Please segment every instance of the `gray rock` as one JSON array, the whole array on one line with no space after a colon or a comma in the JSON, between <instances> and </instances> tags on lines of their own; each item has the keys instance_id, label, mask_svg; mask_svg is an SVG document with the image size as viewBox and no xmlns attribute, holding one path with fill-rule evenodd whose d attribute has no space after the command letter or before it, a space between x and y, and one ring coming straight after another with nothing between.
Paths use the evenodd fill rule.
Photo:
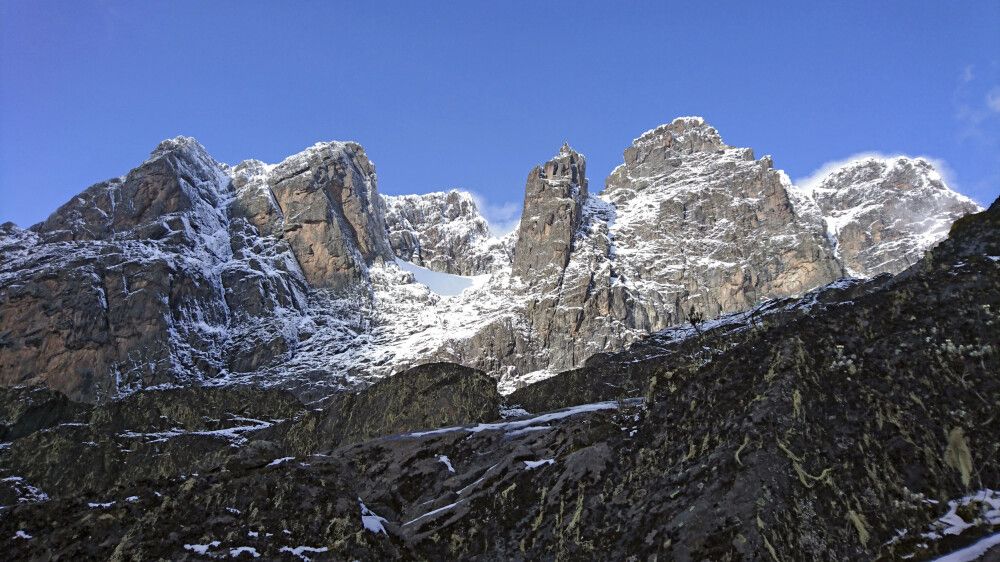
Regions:
<instances>
[{"instance_id":1,"label":"gray rock","mask_svg":"<svg viewBox=\"0 0 1000 562\"><path fill-rule=\"evenodd\" d=\"M918 261L925 252L946 236L951 224L959 217L982 210L975 202L949 189L932 163L922 158L895 157L891 158L869 157L845 164L803 189L815 202L823 216L827 232L840 258L849 272L856 276L870 276L880 273L898 273Z\"/></svg>"}]
</instances>

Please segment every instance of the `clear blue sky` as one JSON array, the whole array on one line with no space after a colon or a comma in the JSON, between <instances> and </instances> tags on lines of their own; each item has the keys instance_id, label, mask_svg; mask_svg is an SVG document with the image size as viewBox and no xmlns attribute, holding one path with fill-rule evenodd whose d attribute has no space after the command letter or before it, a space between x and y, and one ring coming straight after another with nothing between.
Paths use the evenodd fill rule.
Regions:
<instances>
[{"instance_id":1,"label":"clear blue sky","mask_svg":"<svg viewBox=\"0 0 1000 562\"><path fill-rule=\"evenodd\" d=\"M948 163L956 188L986 205L1000 194L1000 1L763 3L569 2L156 2L0 1L0 219L28 226L92 183L122 174L143 160L160 139L182 134L196 136L218 160L232 163L251 157L274 162L322 139L361 141L376 164L382 193L417 193L453 187L472 189L491 202L490 214L496 219L520 205L525 177L532 166L554 154L565 139L587 156L592 189L597 191L633 137L678 115L704 115L731 145L752 146L758 155L769 154L794 178L806 176L825 162L868 151L932 156Z\"/></svg>"}]
</instances>

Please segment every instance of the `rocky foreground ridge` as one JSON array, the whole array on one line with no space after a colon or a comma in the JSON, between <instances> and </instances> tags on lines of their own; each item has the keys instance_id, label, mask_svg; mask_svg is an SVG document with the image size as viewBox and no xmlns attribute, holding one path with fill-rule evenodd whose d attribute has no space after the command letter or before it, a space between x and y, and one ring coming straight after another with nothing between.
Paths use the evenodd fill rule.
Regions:
<instances>
[{"instance_id":1,"label":"rocky foreground ridge","mask_svg":"<svg viewBox=\"0 0 1000 562\"><path fill-rule=\"evenodd\" d=\"M945 235L948 224L979 206L949 189L926 160L904 158L853 163L833 172L817 186L795 187L768 157L756 158L751 149L726 146L717 131L699 118L680 118L637 137L598 195L589 185L585 158L568 146L529 173L520 227L503 239L493 237L470 196L459 192L387 197L378 194L374 167L358 143L323 142L273 165L251 160L232 166L216 162L196 140L181 137L160 143L148 160L124 176L93 185L29 230L5 223L0 236L0 385L44 384L77 400L99 402L147 388L187 384L280 386L309 401L360 387L423 362L448 361L479 369L499 379L504 392L581 365L593 355L621 350L651 332L686 323L690 312L705 318L746 310L765 300L798 295L848 275L863 277L902 271ZM432 279L466 289L454 292L439 288Z\"/></svg>"},{"instance_id":2,"label":"rocky foreground ridge","mask_svg":"<svg viewBox=\"0 0 1000 562\"><path fill-rule=\"evenodd\" d=\"M749 310L657 332L623 351L593 356L583 366L502 396L486 373L446 362L424 365L321 404L305 404L286 390L237 385L146 390L99 404L81 404L45 387L1 389L0 399L0 539L12 559L228 559L311 560L458 559L512 560L622 558L649 560L926 560L1000 534L1000 331L1000 200L987 211L958 219L947 239L899 275L841 280L794 298L772 299ZM555 192L561 202L537 217L574 212L576 154L568 152L542 170L531 193ZM544 225L526 238L548 249L543 266L556 268L573 262L544 239Z\"/></svg>"}]
</instances>

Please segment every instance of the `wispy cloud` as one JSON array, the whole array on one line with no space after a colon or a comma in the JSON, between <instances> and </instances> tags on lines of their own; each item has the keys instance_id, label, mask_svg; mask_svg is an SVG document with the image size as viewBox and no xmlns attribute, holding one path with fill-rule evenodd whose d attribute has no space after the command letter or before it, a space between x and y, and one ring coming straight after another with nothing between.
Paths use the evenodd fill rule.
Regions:
<instances>
[{"instance_id":1,"label":"wispy cloud","mask_svg":"<svg viewBox=\"0 0 1000 562\"><path fill-rule=\"evenodd\" d=\"M959 74L954 94L955 118L959 125L959 140L972 140L983 144L990 148L997 148L997 139L986 130L994 125L993 121L1000 116L1000 85L991 82L989 75L981 79L973 65L966 65Z\"/></svg>"},{"instance_id":2,"label":"wispy cloud","mask_svg":"<svg viewBox=\"0 0 1000 562\"><path fill-rule=\"evenodd\" d=\"M986 105L991 111L996 113L1000 113L1000 86L996 86L986 94Z\"/></svg>"},{"instance_id":3,"label":"wispy cloud","mask_svg":"<svg viewBox=\"0 0 1000 562\"><path fill-rule=\"evenodd\" d=\"M517 227L520 220L522 204L509 201L506 202L494 203L481 194L469 191L481 213L488 222L493 235L499 237L503 236L511 232Z\"/></svg>"},{"instance_id":4,"label":"wispy cloud","mask_svg":"<svg viewBox=\"0 0 1000 562\"><path fill-rule=\"evenodd\" d=\"M885 161L899 158L922 159L930 163L939 174L946 185L953 190L957 190L954 171L945 160L926 156L913 156L901 153L889 154L874 151L857 153L846 158L829 161L823 164L811 173L803 177L792 180L795 186L806 191L810 191L819 186L824 179L837 170L850 164L864 160L871 159Z\"/></svg>"}]
</instances>

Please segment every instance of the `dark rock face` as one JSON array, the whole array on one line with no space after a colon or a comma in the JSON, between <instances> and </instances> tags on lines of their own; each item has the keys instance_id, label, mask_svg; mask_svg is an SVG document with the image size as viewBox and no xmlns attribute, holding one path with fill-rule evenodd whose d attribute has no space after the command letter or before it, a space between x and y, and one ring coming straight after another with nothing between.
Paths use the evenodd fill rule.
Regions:
<instances>
[{"instance_id":1,"label":"dark rock face","mask_svg":"<svg viewBox=\"0 0 1000 562\"><path fill-rule=\"evenodd\" d=\"M195 140L183 137L161 143L149 160L124 177L93 186L27 232L8 224L0 237L5 272L0 277L0 331L6 343L0 350L0 383L7 385L42 382L75 398L94 402L149 386L201 380L262 369L289 353L297 342L297 316L303 316L312 287L365 293L369 266L375 259L391 259L391 250L385 240L382 201L376 192L374 170L360 146L352 143L322 143L271 168L253 160L231 170L213 160Z\"/></svg>"},{"instance_id":2,"label":"dark rock face","mask_svg":"<svg viewBox=\"0 0 1000 562\"><path fill-rule=\"evenodd\" d=\"M495 380L480 371L450 363L431 363L412 368L392 377L386 378L357 394L342 394L333 398L331 404L289 430L289 441L299 443L298 448L306 451L317 450L319 443L329 446L337 444L358 442L381 436L428 428L450 426L474 421L489 422L498 420L501 397L497 391Z\"/></svg>"},{"instance_id":3,"label":"dark rock face","mask_svg":"<svg viewBox=\"0 0 1000 562\"><path fill-rule=\"evenodd\" d=\"M0 442L9 442L40 430L52 427L62 422L71 420L83 409L82 405L71 401L63 394L39 387L18 387L16 388L0 388Z\"/></svg>"},{"instance_id":4,"label":"dark rock face","mask_svg":"<svg viewBox=\"0 0 1000 562\"><path fill-rule=\"evenodd\" d=\"M232 367L255 368L274 357L228 356L224 348L244 342L248 323L274 314L275 308L301 308L305 302L305 284L287 244L274 238L261 238L243 218L230 216L228 209L233 197L229 176L193 139L181 138L161 143L148 161L122 178L93 186L30 231L9 227L0 235L4 272L0 276L0 330L6 343L0 349L0 384L9 385L43 382L75 399L100 400L147 386L204 379ZM281 349L280 334L260 343Z\"/></svg>"},{"instance_id":5,"label":"dark rock face","mask_svg":"<svg viewBox=\"0 0 1000 562\"><path fill-rule=\"evenodd\" d=\"M511 398L540 409L567 405L577 394L586 404L542 414L507 410L508 417L480 425L455 426L496 419L497 396L482 374L449 365L427 365L316 412L275 390L223 388L138 394L118 402L67 413L71 421L37 423L0 450L1 534L8 538L10 557L178 558L238 553L249 547L265 559L293 556L294 548L314 559L588 559L607 556L685 560L924 559L958 548L998 529L1000 430L994 421L1000 406L1000 340L995 329L1000 302L1000 201L987 211L955 222L950 238L897 277L838 283L819 291L690 328L667 330L622 352L595 357L586 366L515 393ZM7 394L5 399L37 404L51 397L25 392ZM449 426L411 432L425 420ZM31 409L4 403L5 413Z\"/></svg>"},{"instance_id":6,"label":"dark rock face","mask_svg":"<svg viewBox=\"0 0 1000 562\"><path fill-rule=\"evenodd\" d=\"M549 285L558 284L558 276L567 265L573 246L573 242L582 217L582 206L588 195L585 159L565 144L556 157L543 165L535 167L529 174L525 189L524 211L519 225L517 241L513 257L513 273L530 283L539 282Z\"/></svg>"}]
</instances>

